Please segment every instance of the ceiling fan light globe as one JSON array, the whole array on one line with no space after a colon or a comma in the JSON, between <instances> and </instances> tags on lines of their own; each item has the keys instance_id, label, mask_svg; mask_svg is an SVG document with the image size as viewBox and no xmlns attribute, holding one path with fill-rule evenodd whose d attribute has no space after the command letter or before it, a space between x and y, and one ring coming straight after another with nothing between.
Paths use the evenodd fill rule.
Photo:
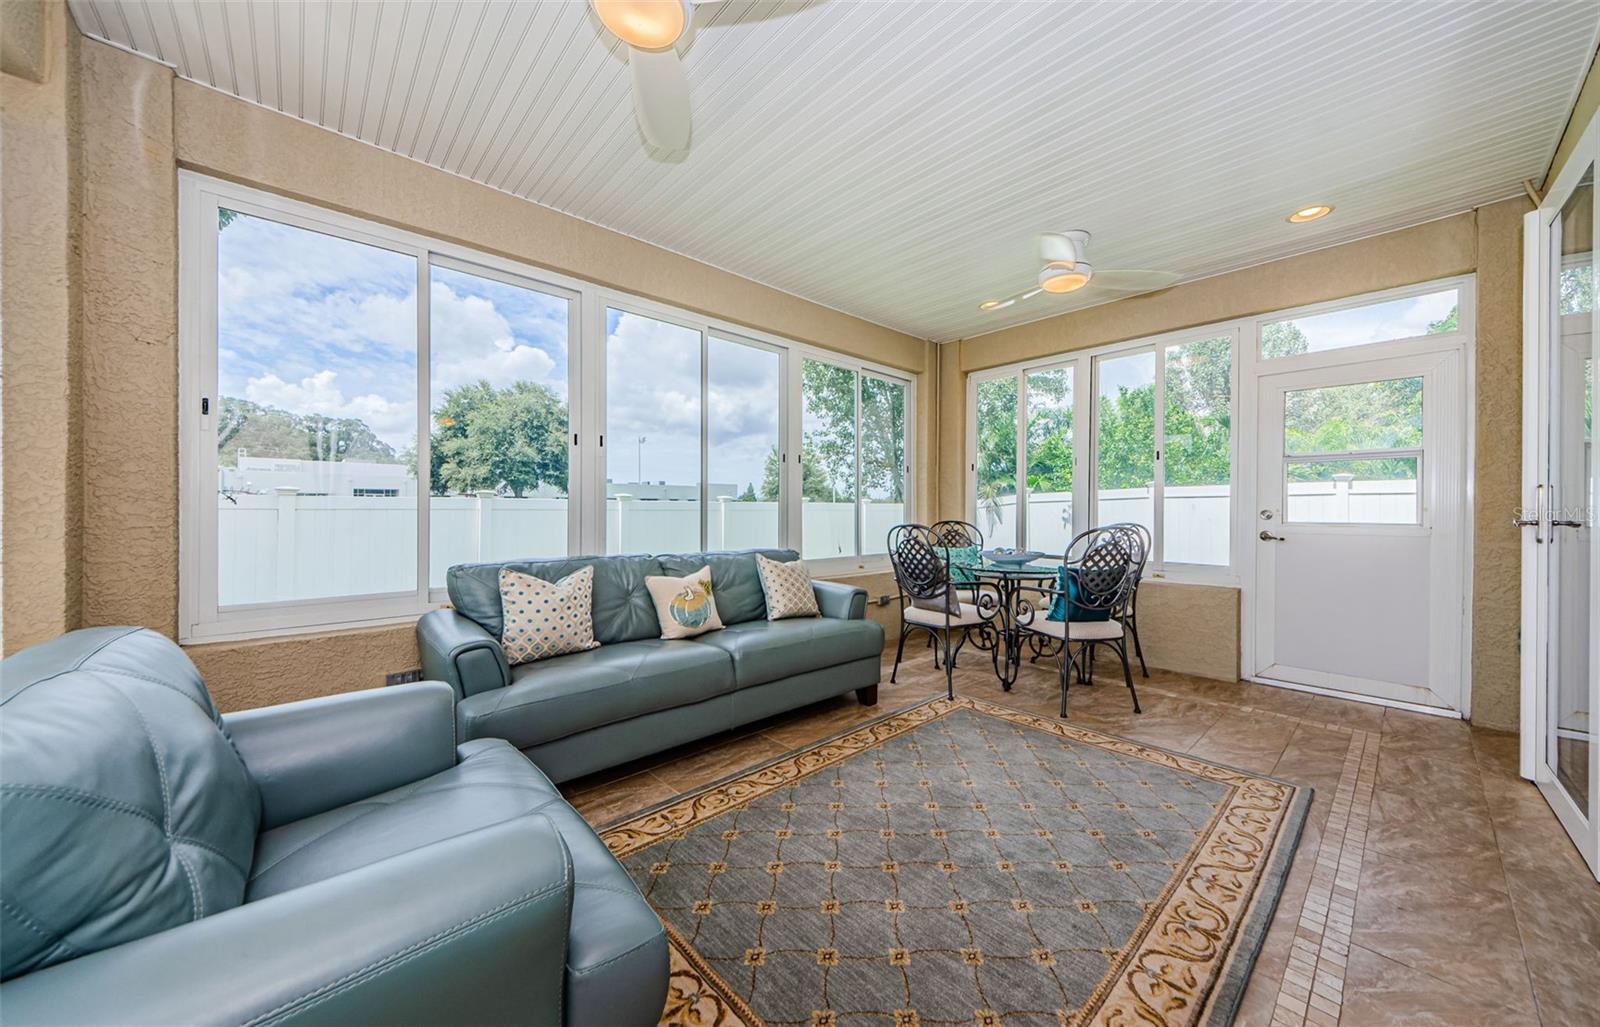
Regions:
<instances>
[{"instance_id":1,"label":"ceiling fan light globe","mask_svg":"<svg viewBox=\"0 0 1600 1027\"><path fill-rule=\"evenodd\" d=\"M596 15L607 30L632 47L648 51L663 51L675 45L688 29L692 15L689 0L589 0Z\"/></svg>"},{"instance_id":2,"label":"ceiling fan light globe","mask_svg":"<svg viewBox=\"0 0 1600 1027\"><path fill-rule=\"evenodd\" d=\"M1073 267L1060 267L1059 263L1046 265L1039 274L1039 286L1046 292L1054 294L1063 294L1076 291L1086 286L1092 278L1093 271L1088 263L1080 260Z\"/></svg>"}]
</instances>

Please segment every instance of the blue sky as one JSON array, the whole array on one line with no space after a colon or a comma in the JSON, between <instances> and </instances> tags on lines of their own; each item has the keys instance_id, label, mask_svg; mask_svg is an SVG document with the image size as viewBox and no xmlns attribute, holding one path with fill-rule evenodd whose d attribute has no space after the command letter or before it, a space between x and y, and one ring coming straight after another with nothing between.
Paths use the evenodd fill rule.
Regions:
<instances>
[{"instance_id":1,"label":"blue sky","mask_svg":"<svg viewBox=\"0 0 1600 1027\"><path fill-rule=\"evenodd\" d=\"M218 258L219 386L222 393L298 413L360 418L398 452L413 444L417 425L416 259L409 256L241 214L220 234ZM690 484L699 478L700 353L698 332L638 315L608 310L608 475L618 481L635 480L641 452L637 439L641 434L644 478ZM538 382L565 398L569 391L569 302L560 297L445 268L430 268L431 396L436 406L446 389L482 378L501 386L520 380ZM760 485L766 453L776 441L780 358L774 353L713 338L708 344L710 481Z\"/></svg>"}]
</instances>

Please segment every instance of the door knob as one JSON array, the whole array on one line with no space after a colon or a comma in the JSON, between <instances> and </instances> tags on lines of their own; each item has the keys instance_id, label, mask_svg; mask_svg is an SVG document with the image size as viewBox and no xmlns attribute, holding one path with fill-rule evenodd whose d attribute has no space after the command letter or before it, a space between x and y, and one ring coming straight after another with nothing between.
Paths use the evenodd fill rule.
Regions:
<instances>
[{"instance_id":1,"label":"door knob","mask_svg":"<svg viewBox=\"0 0 1600 1027\"><path fill-rule=\"evenodd\" d=\"M1276 542L1287 541L1284 537L1271 534L1269 531L1261 530L1258 537L1263 541L1271 541Z\"/></svg>"}]
</instances>

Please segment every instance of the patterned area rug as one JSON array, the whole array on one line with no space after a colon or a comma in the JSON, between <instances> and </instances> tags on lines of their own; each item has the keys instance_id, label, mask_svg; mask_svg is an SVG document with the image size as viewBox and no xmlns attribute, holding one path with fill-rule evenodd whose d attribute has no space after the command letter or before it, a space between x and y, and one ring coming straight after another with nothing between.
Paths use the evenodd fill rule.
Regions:
<instances>
[{"instance_id":1,"label":"patterned area rug","mask_svg":"<svg viewBox=\"0 0 1600 1027\"><path fill-rule=\"evenodd\" d=\"M618 822L601 833L666 924L672 941L672 982L662 1023L706 1025L932 1025L1225 1024L1231 1021L1297 844L1311 790L975 700L939 698L888 716Z\"/></svg>"}]
</instances>

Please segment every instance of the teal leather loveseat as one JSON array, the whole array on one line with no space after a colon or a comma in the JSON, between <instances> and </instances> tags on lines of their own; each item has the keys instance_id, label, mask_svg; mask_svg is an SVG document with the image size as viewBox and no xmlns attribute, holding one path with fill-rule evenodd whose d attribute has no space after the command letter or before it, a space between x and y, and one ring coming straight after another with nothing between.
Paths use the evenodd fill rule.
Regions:
<instances>
[{"instance_id":1,"label":"teal leather loveseat","mask_svg":"<svg viewBox=\"0 0 1600 1027\"><path fill-rule=\"evenodd\" d=\"M455 743L452 690L440 682L420 682L219 716L192 662L167 638L137 628L93 628L24 650L0 663L0 1008L5 1024L425 1024L654 1025L665 1002L669 955L661 923L604 845L540 771L511 746L494 738Z\"/></svg>"},{"instance_id":2,"label":"teal leather loveseat","mask_svg":"<svg viewBox=\"0 0 1600 1027\"><path fill-rule=\"evenodd\" d=\"M863 589L827 582L813 583L822 617L769 621L753 551L651 556L631 555L457 565L449 569L446 580L453 608L431 611L419 621L417 633L424 677L448 682L455 691L458 739L504 738L523 751L554 781L565 781L852 690L865 705L875 704L883 640L882 627L865 618L866 593ZM599 648L510 667L499 643L503 624L498 579L503 565L553 582L587 565L594 568L593 621ZM686 576L710 565L714 598L725 628L686 639L664 640L644 578L653 575ZM773 560L797 560L793 550L759 550Z\"/></svg>"}]
</instances>

